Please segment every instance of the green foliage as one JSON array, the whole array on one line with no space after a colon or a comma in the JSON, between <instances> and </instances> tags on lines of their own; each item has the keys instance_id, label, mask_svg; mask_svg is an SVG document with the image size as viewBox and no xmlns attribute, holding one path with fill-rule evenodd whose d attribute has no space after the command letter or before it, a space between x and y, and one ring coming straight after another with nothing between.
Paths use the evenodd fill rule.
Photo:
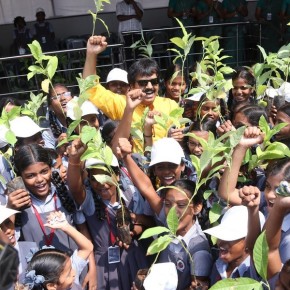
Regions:
<instances>
[{"instance_id":1,"label":"green foliage","mask_svg":"<svg viewBox=\"0 0 290 290\"><path fill-rule=\"evenodd\" d=\"M147 43L144 37L143 30L141 30L141 39L132 44L130 47L131 48L135 50L137 49L138 50L141 52L139 55L145 58L151 58L152 56L153 51L152 42L154 38L150 39Z\"/></svg>"},{"instance_id":2,"label":"green foliage","mask_svg":"<svg viewBox=\"0 0 290 290\"><path fill-rule=\"evenodd\" d=\"M40 108L46 100L46 96L45 98L42 93L36 95L31 92L30 93L30 100L24 104L24 105L21 109L21 115L25 115L30 117L35 123L39 124L40 118L37 113Z\"/></svg>"},{"instance_id":3,"label":"green foliage","mask_svg":"<svg viewBox=\"0 0 290 290\"><path fill-rule=\"evenodd\" d=\"M90 10L88 11L91 15L93 19L93 25L92 36L94 35L95 29L95 25L97 20L98 20L103 24L106 29L106 30L110 35L108 27L104 21L100 18L98 17L98 13L104 10L104 3L111 4L110 1L111 0L94 0L95 6L95 13Z\"/></svg>"},{"instance_id":4,"label":"green foliage","mask_svg":"<svg viewBox=\"0 0 290 290\"><path fill-rule=\"evenodd\" d=\"M167 224L171 233L174 235L176 235L177 230L179 222L179 220L176 212L176 208L174 207L172 207L168 213L166 220L167 220Z\"/></svg>"},{"instance_id":5,"label":"green foliage","mask_svg":"<svg viewBox=\"0 0 290 290\"><path fill-rule=\"evenodd\" d=\"M261 290L263 289L262 284L255 280L250 278L239 278L235 279L229 278L228 279L224 279L219 281L213 285L210 289L211 290L229 290L227 289L236 290Z\"/></svg>"},{"instance_id":6,"label":"green foliage","mask_svg":"<svg viewBox=\"0 0 290 290\"><path fill-rule=\"evenodd\" d=\"M268 251L269 249L267 244L266 235L265 231L263 231L257 239L255 243L253 254L253 258L255 266L256 269L259 275L266 281L267 281L267 276L268 256Z\"/></svg>"},{"instance_id":7,"label":"green foliage","mask_svg":"<svg viewBox=\"0 0 290 290\"><path fill-rule=\"evenodd\" d=\"M170 232L170 230L168 228L159 226L155 226L157 227L147 229L144 231L139 239L144 239L155 236L161 234Z\"/></svg>"},{"instance_id":8,"label":"green foliage","mask_svg":"<svg viewBox=\"0 0 290 290\"><path fill-rule=\"evenodd\" d=\"M168 235L166 235L164 236L159 237L152 242L149 246L147 250L147 255L151 255L156 254L164 250L170 244L173 239L174 238Z\"/></svg>"},{"instance_id":9,"label":"green foliage","mask_svg":"<svg viewBox=\"0 0 290 290\"><path fill-rule=\"evenodd\" d=\"M192 78L197 80L199 86L190 90L188 94L194 94L200 92L202 92L206 94L207 99L211 100L215 100L221 98L225 98L226 94L232 87L232 83L231 79L224 78L235 71L221 62L229 56L222 56L223 49L221 49L219 43L218 36L213 36L209 38L203 38L202 41L203 53L202 60L196 64L196 71L191 74Z\"/></svg>"},{"instance_id":10,"label":"green foliage","mask_svg":"<svg viewBox=\"0 0 290 290\"><path fill-rule=\"evenodd\" d=\"M215 223L220 217L222 213L223 208L220 204L216 203L214 203L209 212L209 220L211 224Z\"/></svg>"}]
</instances>

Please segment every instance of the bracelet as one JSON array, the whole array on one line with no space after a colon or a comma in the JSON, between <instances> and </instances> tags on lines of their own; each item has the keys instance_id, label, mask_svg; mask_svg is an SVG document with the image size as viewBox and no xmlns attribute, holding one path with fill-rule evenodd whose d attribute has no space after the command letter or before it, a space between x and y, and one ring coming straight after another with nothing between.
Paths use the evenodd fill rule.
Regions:
<instances>
[{"instance_id":1,"label":"bracelet","mask_svg":"<svg viewBox=\"0 0 290 290\"><path fill-rule=\"evenodd\" d=\"M76 166L80 166L81 164L81 162L78 163L74 163L70 161L69 162L68 161L69 165Z\"/></svg>"},{"instance_id":2,"label":"bracelet","mask_svg":"<svg viewBox=\"0 0 290 290\"><path fill-rule=\"evenodd\" d=\"M154 135L150 134L152 135L147 135L143 134L144 137L150 138Z\"/></svg>"}]
</instances>

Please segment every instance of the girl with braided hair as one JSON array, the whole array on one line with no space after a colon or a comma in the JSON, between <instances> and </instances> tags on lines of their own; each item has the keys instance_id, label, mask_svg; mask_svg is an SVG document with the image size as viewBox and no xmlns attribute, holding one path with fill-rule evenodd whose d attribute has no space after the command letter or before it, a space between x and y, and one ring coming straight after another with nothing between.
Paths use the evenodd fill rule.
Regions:
<instances>
[{"instance_id":1,"label":"girl with braided hair","mask_svg":"<svg viewBox=\"0 0 290 290\"><path fill-rule=\"evenodd\" d=\"M8 195L8 200L7 207L21 211L21 229L25 241L35 241L41 248L44 244L53 246L66 251L71 249L75 250L75 243L67 236L60 232L49 231L43 227L47 214L53 211L62 210L66 215L68 220L72 225L76 210L67 188L56 171L52 172L52 157L48 150L36 144L28 144L20 147L15 154L14 159L14 164L17 174L22 177L25 188L15 190Z\"/></svg>"}]
</instances>

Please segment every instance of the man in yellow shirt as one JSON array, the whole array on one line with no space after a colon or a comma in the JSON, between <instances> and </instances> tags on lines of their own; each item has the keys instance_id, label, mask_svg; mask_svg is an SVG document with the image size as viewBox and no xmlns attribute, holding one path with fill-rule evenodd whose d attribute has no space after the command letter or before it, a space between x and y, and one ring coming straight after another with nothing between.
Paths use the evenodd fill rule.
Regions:
<instances>
[{"instance_id":1,"label":"man in yellow shirt","mask_svg":"<svg viewBox=\"0 0 290 290\"><path fill-rule=\"evenodd\" d=\"M144 58L133 63L128 72L128 80L131 90L139 89L141 93L146 93L145 97L140 95L144 101L134 110L132 127L138 123L140 123L145 109L148 107L150 111L154 110L164 114L169 115L170 112L178 107L177 103L167 98L158 97L159 83L159 69L157 63L152 59L148 58ZM116 94L106 89L100 83L89 91L90 95L89 100L93 103L111 119L114 120L121 120L126 104L126 96ZM87 52L83 75L83 78L96 73L96 67L97 55L104 51L107 47L106 37L101 36L94 36L89 38L87 45ZM152 135L153 139L155 141L167 135L167 130L155 123ZM139 138L133 137L134 145L134 151L143 152L143 138Z\"/></svg>"}]
</instances>

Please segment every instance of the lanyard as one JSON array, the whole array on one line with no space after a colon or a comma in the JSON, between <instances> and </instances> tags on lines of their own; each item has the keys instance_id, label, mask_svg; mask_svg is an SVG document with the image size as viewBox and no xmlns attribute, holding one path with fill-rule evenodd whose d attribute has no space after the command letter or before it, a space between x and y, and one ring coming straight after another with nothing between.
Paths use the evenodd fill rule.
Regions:
<instances>
[{"instance_id":1,"label":"lanyard","mask_svg":"<svg viewBox=\"0 0 290 290\"><path fill-rule=\"evenodd\" d=\"M46 246L50 246L52 242L55 233L55 229L51 229L49 235L46 234L45 231L44 225L39 213L34 205L32 203L33 210L34 208L35 215L39 224L44 235L45 241ZM55 192L53 197L55 205L55 209L57 212L57 201L56 194Z\"/></svg>"},{"instance_id":2,"label":"lanyard","mask_svg":"<svg viewBox=\"0 0 290 290\"><path fill-rule=\"evenodd\" d=\"M121 167L121 169L130 180L132 181L132 180L126 168L125 167Z\"/></svg>"},{"instance_id":3,"label":"lanyard","mask_svg":"<svg viewBox=\"0 0 290 290\"><path fill-rule=\"evenodd\" d=\"M108 209L106 206L105 212L106 210L106 215L109 228L110 234L110 240L112 247L116 242L116 238L113 233L112 228L112 227L109 215Z\"/></svg>"}]
</instances>

